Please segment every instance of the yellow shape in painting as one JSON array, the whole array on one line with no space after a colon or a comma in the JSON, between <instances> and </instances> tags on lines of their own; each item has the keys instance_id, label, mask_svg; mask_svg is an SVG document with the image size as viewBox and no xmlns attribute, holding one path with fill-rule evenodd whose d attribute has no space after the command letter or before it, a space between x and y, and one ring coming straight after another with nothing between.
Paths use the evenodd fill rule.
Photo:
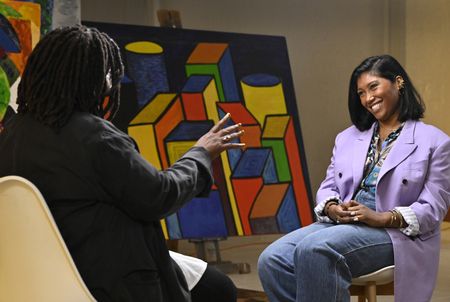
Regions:
<instances>
[{"instance_id":1,"label":"yellow shape in painting","mask_svg":"<svg viewBox=\"0 0 450 302\"><path fill-rule=\"evenodd\" d=\"M206 87L203 92L203 97L205 101L206 112L209 119L213 120L215 124L219 121L219 117L216 104L219 100L219 98L216 85L214 78L212 78L208 85Z\"/></svg>"},{"instance_id":2,"label":"yellow shape in painting","mask_svg":"<svg viewBox=\"0 0 450 302\"><path fill-rule=\"evenodd\" d=\"M159 170L162 168L158 154L154 125L150 124L144 124L146 125L130 126L128 129L128 134L135 140L139 147L140 154L149 162L153 165Z\"/></svg>"},{"instance_id":3,"label":"yellow shape in painting","mask_svg":"<svg viewBox=\"0 0 450 302\"><path fill-rule=\"evenodd\" d=\"M130 123L130 125L133 125L145 123L152 123L156 122L166 109L167 107L177 94L169 93L160 93L147 105L142 109Z\"/></svg>"},{"instance_id":4,"label":"yellow shape in painting","mask_svg":"<svg viewBox=\"0 0 450 302\"><path fill-rule=\"evenodd\" d=\"M245 102L246 108L252 113L260 124L260 125L264 125L264 120L267 115L286 114L287 112L282 84L280 81L277 85L269 86L252 86L245 83L241 80L241 85Z\"/></svg>"},{"instance_id":5,"label":"yellow shape in painting","mask_svg":"<svg viewBox=\"0 0 450 302\"><path fill-rule=\"evenodd\" d=\"M267 118L266 123L264 127L264 131L262 135L262 139L269 138L284 138L286 129L290 118L290 116L285 115L287 116L271 116Z\"/></svg>"},{"instance_id":6,"label":"yellow shape in painting","mask_svg":"<svg viewBox=\"0 0 450 302\"><path fill-rule=\"evenodd\" d=\"M128 51L133 52L139 54L160 54L163 52L163 48L159 45L157 43L146 41L139 41L137 42L133 42L126 45L125 48Z\"/></svg>"},{"instance_id":7,"label":"yellow shape in painting","mask_svg":"<svg viewBox=\"0 0 450 302\"><path fill-rule=\"evenodd\" d=\"M160 93L151 102L142 109L130 123L128 129L129 135L135 140L139 147L141 155L158 169L162 169L162 163L159 154L155 127L156 123L165 112L167 108L176 95L172 93Z\"/></svg>"},{"instance_id":8,"label":"yellow shape in painting","mask_svg":"<svg viewBox=\"0 0 450 302\"><path fill-rule=\"evenodd\" d=\"M169 239L169 235L168 233L166 221L163 219L160 220L160 221L163 232L165 239Z\"/></svg>"},{"instance_id":9,"label":"yellow shape in painting","mask_svg":"<svg viewBox=\"0 0 450 302\"><path fill-rule=\"evenodd\" d=\"M228 154L227 152L221 152L221 159L225 176L225 180L231 207L232 212L236 227L237 234L241 236L243 235L243 230L238 210L231 180L231 168L229 163ZM208 119L213 120L215 124L219 121L218 109L217 108L217 103L219 100L216 83L214 79L212 79L203 92L203 96L204 100Z\"/></svg>"},{"instance_id":10,"label":"yellow shape in painting","mask_svg":"<svg viewBox=\"0 0 450 302\"><path fill-rule=\"evenodd\" d=\"M170 165L172 165L186 153L196 142L197 141L172 141L174 142L170 142L166 143L169 160Z\"/></svg>"}]
</instances>

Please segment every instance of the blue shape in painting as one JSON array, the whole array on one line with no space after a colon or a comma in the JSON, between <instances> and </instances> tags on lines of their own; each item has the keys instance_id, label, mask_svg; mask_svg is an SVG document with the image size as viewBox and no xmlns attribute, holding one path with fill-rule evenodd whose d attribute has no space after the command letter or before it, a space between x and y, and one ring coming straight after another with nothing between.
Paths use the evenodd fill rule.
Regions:
<instances>
[{"instance_id":1,"label":"blue shape in painting","mask_svg":"<svg viewBox=\"0 0 450 302\"><path fill-rule=\"evenodd\" d=\"M263 177L264 183L274 183L278 182L271 148L249 148L242 154L241 158L234 171L232 177L235 178L242 178Z\"/></svg>"},{"instance_id":2,"label":"blue shape in painting","mask_svg":"<svg viewBox=\"0 0 450 302\"><path fill-rule=\"evenodd\" d=\"M276 217L280 232L284 233L288 233L300 227L300 220L297 213L297 208L294 193L291 185L289 185L287 192L278 210Z\"/></svg>"},{"instance_id":3,"label":"blue shape in painting","mask_svg":"<svg viewBox=\"0 0 450 302\"><path fill-rule=\"evenodd\" d=\"M208 120L209 121L185 121L181 122L172 130L170 134L166 137L165 142L178 141L185 141L198 140L202 136L209 131L212 126L214 125L212 121Z\"/></svg>"},{"instance_id":4,"label":"blue shape in painting","mask_svg":"<svg viewBox=\"0 0 450 302\"><path fill-rule=\"evenodd\" d=\"M6 17L1 14L0 15L0 48L4 49L7 52L19 53L21 51L20 48L20 43L19 43L17 35L11 24L7 19Z\"/></svg>"},{"instance_id":5,"label":"blue shape in painting","mask_svg":"<svg viewBox=\"0 0 450 302\"><path fill-rule=\"evenodd\" d=\"M184 86L182 90L183 93L203 93L207 86L211 81L214 77L207 75L191 75L188 79Z\"/></svg>"},{"instance_id":6,"label":"blue shape in painting","mask_svg":"<svg viewBox=\"0 0 450 302\"><path fill-rule=\"evenodd\" d=\"M278 182L278 178L276 170L275 163L274 159L272 155L272 152L270 152L270 156L268 156L263 172L263 179L265 184L276 183Z\"/></svg>"},{"instance_id":7,"label":"blue shape in painting","mask_svg":"<svg viewBox=\"0 0 450 302\"><path fill-rule=\"evenodd\" d=\"M219 63L219 70L223 88L224 93L225 101L229 101L233 102L235 101L239 101L239 95L236 82L234 69L233 66L230 49L228 47L224 53Z\"/></svg>"},{"instance_id":8,"label":"blue shape in painting","mask_svg":"<svg viewBox=\"0 0 450 302\"><path fill-rule=\"evenodd\" d=\"M180 239L182 238L182 234L180 228L177 216L177 214L175 213L171 215L167 217L166 218L166 223L168 231L169 237L171 239Z\"/></svg>"},{"instance_id":9,"label":"blue shape in painting","mask_svg":"<svg viewBox=\"0 0 450 302\"><path fill-rule=\"evenodd\" d=\"M212 191L208 198L195 198L189 202L182 208L178 211L178 216L181 227L183 238L211 238L224 237L228 236L227 226L226 225L219 191Z\"/></svg>"},{"instance_id":10,"label":"blue shape in painting","mask_svg":"<svg viewBox=\"0 0 450 302\"><path fill-rule=\"evenodd\" d=\"M169 87L165 63L163 54L140 54L128 51L126 51L127 67L127 75L135 82L138 105L140 109L146 104L150 102L157 93L169 92Z\"/></svg>"},{"instance_id":11,"label":"blue shape in painting","mask_svg":"<svg viewBox=\"0 0 450 302\"><path fill-rule=\"evenodd\" d=\"M250 86L255 87L269 87L278 85L280 83L280 79L272 75L266 74L258 73L256 74L252 74L247 76L242 79L242 82Z\"/></svg>"}]
</instances>

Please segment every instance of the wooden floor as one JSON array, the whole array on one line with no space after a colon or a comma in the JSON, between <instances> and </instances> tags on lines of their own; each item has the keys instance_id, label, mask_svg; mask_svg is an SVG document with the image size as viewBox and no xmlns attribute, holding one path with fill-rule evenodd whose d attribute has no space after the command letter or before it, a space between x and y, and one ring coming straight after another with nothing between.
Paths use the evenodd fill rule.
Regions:
<instances>
[{"instance_id":1,"label":"wooden floor","mask_svg":"<svg viewBox=\"0 0 450 302\"><path fill-rule=\"evenodd\" d=\"M238 297L237 302L269 302L268 298L266 296L263 292L253 290L243 289L238 289Z\"/></svg>"}]
</instances>

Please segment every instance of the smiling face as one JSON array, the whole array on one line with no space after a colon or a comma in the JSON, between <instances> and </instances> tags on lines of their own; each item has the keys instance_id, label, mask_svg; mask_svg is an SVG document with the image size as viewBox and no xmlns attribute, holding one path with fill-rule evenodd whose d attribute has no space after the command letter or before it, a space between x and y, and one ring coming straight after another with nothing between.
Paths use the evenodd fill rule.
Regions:
<instances>
[{"instance_id":1,"label":"smiling face","mask_svg":"<svg viewBox=\"0 0 450 302\"><path fill-rule=\"evenodd\" d=\"M385 125L394 126L398 124L399 109L399 82L401 78L397 76L397 81L393 83L389 80L375 75L368 72L363 72L357 80L357 90L362 106L367 110L381 123Z\"/></svg>"}]
</instances>

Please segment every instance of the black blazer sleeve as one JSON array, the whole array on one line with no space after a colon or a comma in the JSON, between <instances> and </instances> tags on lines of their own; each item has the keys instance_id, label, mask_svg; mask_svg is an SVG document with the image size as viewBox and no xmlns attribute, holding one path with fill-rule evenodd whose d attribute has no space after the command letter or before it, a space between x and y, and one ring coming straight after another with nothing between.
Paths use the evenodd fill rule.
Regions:
<instances>
[{"instance_id":1,"label":"black blazer sleeve","mask_svg":"<svg viewBox=\"0 0 450 302\"><path fill-rule=\"evenodd\" d=\"M176 211L195 196L204 196L209 193L212 183L211 161L209 155L205 149L200 147L193 147L181 158L167 170L159 171L142 157L137 151L133 140L125 134L111 127L106 127L89 142L91 159L100 184L107 195L107 199L135 219L146 221L158 220Z\"/></svg>"}]
</instances>

